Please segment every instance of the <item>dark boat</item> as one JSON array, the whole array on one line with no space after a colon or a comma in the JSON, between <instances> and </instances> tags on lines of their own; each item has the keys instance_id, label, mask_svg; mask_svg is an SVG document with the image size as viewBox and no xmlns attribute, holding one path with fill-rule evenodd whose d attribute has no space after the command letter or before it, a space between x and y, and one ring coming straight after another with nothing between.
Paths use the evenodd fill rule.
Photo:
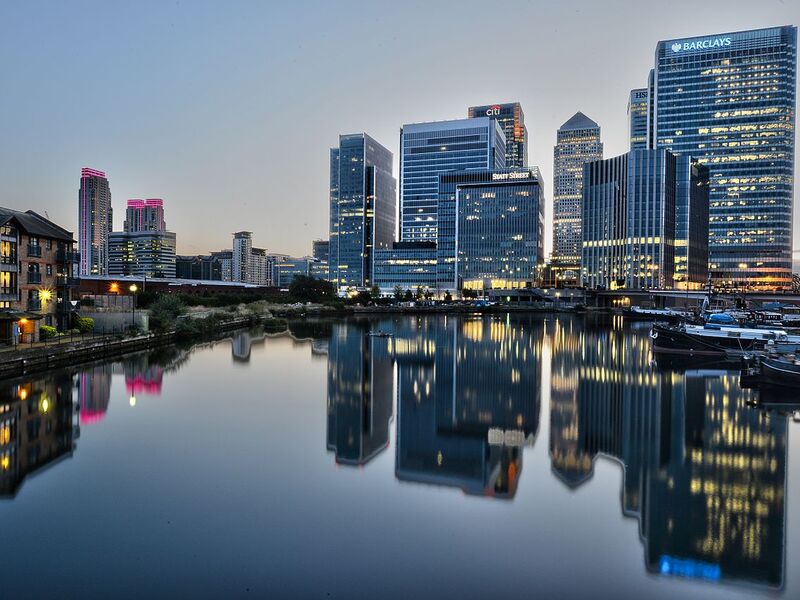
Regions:
<instances>
[{"instance_id":1,"label":"dark boat","mask_svg":"<svg viewBox=\"0 0 800 600\"><path fill-rule=\"evenodd\" d=\"M791 351L800 346L800 337L788 335L786 331L779 329L756 329L710 325L699 325L683 324L676 326L658 323L653 325L650 335L652 344L652 349L655 354L679 354L687 356L711 356L733 358L764 352L770 349L782 351Z\"/></svg>"},{"instance_id":2,"label":"dark boat","mask_svg":"<svg viewBox=\"0 0 800 600\"><path fill-rule=\"evenodd\" d=\"M766 356L760 358L760 376L761 382L768 385L800 387L800 359L796 359L788 357L774 356Z\"/></svg>"}]
</instances>

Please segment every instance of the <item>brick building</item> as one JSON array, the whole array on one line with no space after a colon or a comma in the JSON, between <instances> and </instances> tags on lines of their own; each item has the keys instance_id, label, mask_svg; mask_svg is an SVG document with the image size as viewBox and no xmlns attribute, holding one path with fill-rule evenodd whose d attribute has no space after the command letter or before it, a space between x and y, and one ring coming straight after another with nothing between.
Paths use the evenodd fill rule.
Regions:
<instances>
[{"instance_id":1,"label":"brick building","mask_svg":"<svg viewBox=\"0 0 800 600\"><path fill-rule=\"evenodd\" d=\"M0 207L0 343L20 343L39 340L40 325L44 324L56 327L61 330L69 328L72 308L70 301L78 282L74 274L80 256L75 250L73 234L33 211L22 212Z\"/></svg>"}]
</instances>

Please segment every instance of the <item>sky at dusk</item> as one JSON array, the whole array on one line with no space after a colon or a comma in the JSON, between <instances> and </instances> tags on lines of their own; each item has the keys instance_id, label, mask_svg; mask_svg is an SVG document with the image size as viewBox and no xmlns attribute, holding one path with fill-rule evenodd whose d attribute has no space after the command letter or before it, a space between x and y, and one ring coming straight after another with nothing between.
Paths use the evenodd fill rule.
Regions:
<instances>
[{"instance_id":1,"label":"sky at dusk","mask_svg":"<svg viewBox=\"0 0 800 600\"><path fill-rule=\"evenodd\" d=\"M531 138L529 163L540 167L546 182L548 255L551 247L552 157L556 129L579 109L601 125L606 158L628 151L626 103L631 88L644 86L658 40L800 23L800 0L652 2L643 1L475 2L300 2L47 2L4 0L0 3L0 205L18 209L35 209L74 232L77 221L77 192L81 167L88 166L108 172L115 211L115 229L121 229L127 198L163 197L168 226L177 233L179 254L195 254L230 247L230 232L252 229L256 246L297 255L309 254L313 238L328 237L328 152L340 133L367 132L394 152L396 177L400 125L413 122L465 118L468 105L521 101ZM795 248L800 247L800 211L795 210Z\"/></svg>"}]
</instances>

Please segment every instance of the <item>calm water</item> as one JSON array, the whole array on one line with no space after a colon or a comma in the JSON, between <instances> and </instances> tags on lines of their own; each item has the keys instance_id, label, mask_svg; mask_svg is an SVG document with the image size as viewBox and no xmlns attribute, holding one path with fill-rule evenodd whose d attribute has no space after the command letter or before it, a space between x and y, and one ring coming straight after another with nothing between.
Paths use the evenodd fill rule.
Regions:
<instances>
[{"instance_id":1,"label":"calm water","mask_svg":"<svg viewBox=\"0 0 800 600\"><path fill-rule=\"evenodd\" d=\"M216 597L561 597L800 597L799 426L787 410L752 406L759 393L739 389L737 372L703 364L651 365L646 326L512 315L492 318L395 318L294 324L291 336L265 337L249 333L189 351L171 349L72 371L0 383L0 598Z\"/></svg>"}]
</instances>

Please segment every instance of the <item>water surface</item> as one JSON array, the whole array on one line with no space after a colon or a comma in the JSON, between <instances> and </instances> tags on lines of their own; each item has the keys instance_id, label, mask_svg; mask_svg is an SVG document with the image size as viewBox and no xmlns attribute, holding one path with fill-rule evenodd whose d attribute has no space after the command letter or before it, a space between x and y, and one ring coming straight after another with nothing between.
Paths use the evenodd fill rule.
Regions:
<instances>
[{"instance_id":1,"label":"water surface","mask_svg":"<svg viewBox=\"0 0 800 600\"><path fill-rule=\"evenodd\" d=\"M737 370L713 364L653 365L645 325L512 315L489 317L405 317L293 323L290 334L272 337L250 332L191 350L172 348L42 376L0 382L0 538L2 545L1 598L218 597L300 596L311 597L568 597L728 598L800 595L797 572L788 567L800 560L798 518L798 427L786 406L739 387Z\"/></svg>"}]
</instances>

